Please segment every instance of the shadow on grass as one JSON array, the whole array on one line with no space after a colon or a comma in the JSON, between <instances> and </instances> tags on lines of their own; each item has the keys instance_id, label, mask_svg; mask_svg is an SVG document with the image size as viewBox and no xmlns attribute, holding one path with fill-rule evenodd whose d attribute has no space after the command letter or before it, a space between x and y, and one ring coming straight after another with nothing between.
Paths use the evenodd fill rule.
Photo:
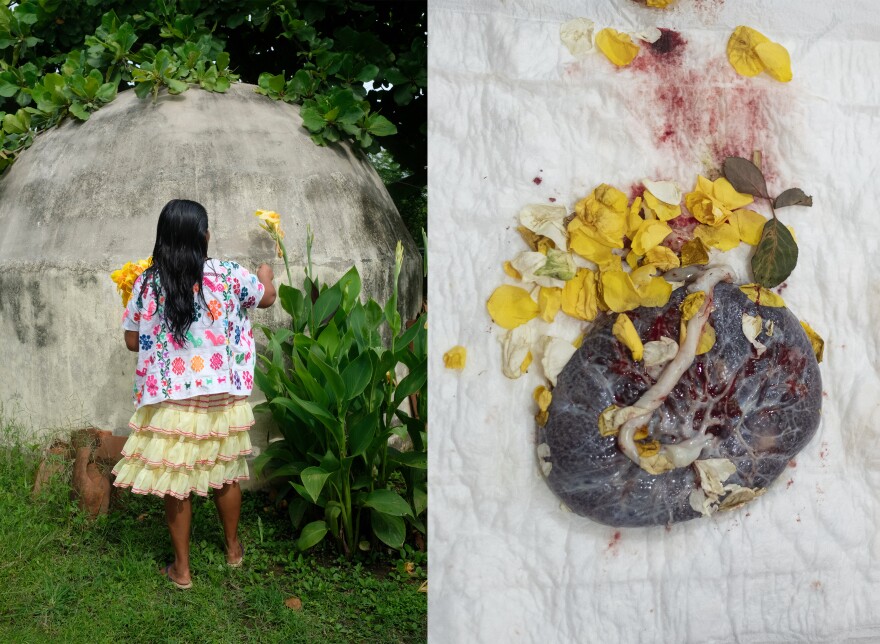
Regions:
<instances>
[{"instance_id":1,"label":"shadow on grass","mask_svg":"<svg viewBox=\"0 0 880 644\"><path fill-rule=\"evenodd\" d=\"M194 497L191 563L194 588L180 592L157 574L160 567L173 559L160 499L119 492L109 515L90 522L69 498L69 475L55 476L36 499L31 496L34 474L44 451L43 444L29 445L19 427L0 422L0 641L31 642L159 641L178 642L417 642L426 640L427 596L417 590L426 577L426 553L375 554L360 561L341 561L328 549L297 553L286 512L276 510L264 493L244 493L240 533L248 551L243 569L230 569L224 561L222 532L212 500ZM291 596L302 600L302 610L293 611L284 604ZM411 574L404 570L408 561L416 566Z\"/></svg>"}]
</instances>

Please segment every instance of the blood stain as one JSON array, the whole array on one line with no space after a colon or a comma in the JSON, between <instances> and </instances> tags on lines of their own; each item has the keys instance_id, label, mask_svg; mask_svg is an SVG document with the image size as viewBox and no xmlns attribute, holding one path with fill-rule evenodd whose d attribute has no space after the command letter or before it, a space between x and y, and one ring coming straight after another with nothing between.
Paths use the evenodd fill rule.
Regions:
<instances>
[{"instance_id":1,"label":"blood stain","mask_svg":"<svg viewBox=\"0 0 880 644\"><path fill-rule=\"evenodd\" d=\"M787 483L787 489L791 487L793 485L794 481L793 479L789 479L789 480Z\"/></svg>"},{"instance_id":2,"label":"blood stain","mask_svg":"<svg viewBox=\"0 0 880 644\"><path fill-rule=\"evenodd\" d=\"M792 468L796 468L797 467L797 463L795 459L791 459L788 463L788 467Z\"/></svg>"},{"instance_id":3,"label":"blood stain","mask_svg":"<svg viewBox=\"0 0 880 644\"><path fill-rule=\"evenodd\" d=\"M811 587L815 590L817 590L821 589L822 585L820 581L816 580L811 583Z\"/></svg>"},{"instance_id":4,"label":"blood stain","mask_svg":"<svg viewBox=\"0 0 880 644\"><path fill-rule=\"evenodd\" d=\"M541 177L536 177L538 176L534 177L532 181L537 185L540 185L542 182L543 181Z\"/></svg>"},{"instance_id":5,"label":"blood stain","mask_svg":"<svg viewBox=\"0 0 880 644\"><path fill-rule=\"evenodd\" d=\"M613 536L611 540L609 541L607 551L613 551L616 555L616 545L620 542L621 538L621 531L616 531Z\"/></svg>"},{"instance_id":6,"label":"blood stain","mask_svg":"<svg viewBox=\"0 0 880 644\"><path fill-rule=\"evenodd\" d=\"M554 197L549 197L549 202L554 203L558 200Z\"/></svg>"},{"instance_id":7,"label":"blood stain","mask_svg":"<svg viewBox=\"0 0 880 644\"><path fill-rule=\"evenodd\" d=\"M630 188L629 193L629 198L631 202L638 197L643 197L644 193L646 189L642 183L633 183Z\"/></svg>"}]
</instances>

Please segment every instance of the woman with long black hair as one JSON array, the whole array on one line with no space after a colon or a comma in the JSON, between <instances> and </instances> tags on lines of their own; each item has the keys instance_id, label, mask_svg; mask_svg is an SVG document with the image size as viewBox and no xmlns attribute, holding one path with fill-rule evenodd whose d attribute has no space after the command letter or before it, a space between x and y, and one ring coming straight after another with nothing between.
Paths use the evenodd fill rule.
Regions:
<instances>
[{"instance_id":1,"label":"woman with long black hair","mask_svg":"<svg viewBox=\"0 0 880 644\"><path fill-rule=\"evenodd\" d=\"M136 280L123 319L127 349L138 353L134 393L135 412L128 426L133 430L123 449L123 459L114 467L115 485L138 493L163 497L175 558L162 572L178 588L190 588L189 545L191 514L191 492L205 497L211 488L224 530L228 565L238 567L243 562L244 550L237 533L241 501L239 481L249 478L245 455L252 453L248 431L255 421L247 398L252 389L256 353L247 309L269 307L276 297L271 266L262 263L255 276L236 263L208 258L208 219L205 207L191 200L172 200L161 210L151 264Z\"/></svg>"}]
</instances>

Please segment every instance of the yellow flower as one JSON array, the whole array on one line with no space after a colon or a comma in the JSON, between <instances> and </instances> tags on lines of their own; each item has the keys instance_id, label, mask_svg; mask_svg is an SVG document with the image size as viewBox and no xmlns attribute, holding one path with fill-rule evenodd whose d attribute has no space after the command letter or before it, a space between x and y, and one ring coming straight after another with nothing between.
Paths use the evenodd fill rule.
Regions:
<instances>
[{"instance_id":1,"label":"yellow flower","mask_svg":"<svg viewBox=\"0 0 880 644\"><path fill-rule=\"evenodd\" d=\"M685 204L693 216L700 222L714 226L719 225L728 219L733 211L751 203L754 197L737 192L726 178L722 177L713 182L699 175L693 191L685 196Z\"/></svg>"},{"instance_id":2,"label":"yellow flower","mask_svg":"<svg viewBox=\"0 0 880 644\"><path fill-rule=\"evenodd\" d=\"M527 291L521 288L509 285L502 285L495 290L487 302L487 308L494 321L500 326L507 329L513 329L528 322L539 314L539 307Z\"/></svg>"},{"instance_id":3,"label":"yellow flower","mask_svg":"<svg viewBox=\"0 0 880 644\"><path fill-rule=\"evenodd\" d=\"M596 275L591 269L581 268L577 272L574 278L565 283L561 297L561 309L569 316L587 321L592 321L598 313Z\"/></svg>"},{"instance_id":4,"label":"yellow flower","mask_svg":"<svg viewBox=\"0 0 880 644\"><path fill-rule=\"evenodd\" d=\"M614 64L620 67L629 65L635 58L638 54L640 49L638 45L634 43L628 34L617 31L611 28L604 28L596 36L596 45L605 56Z\"/></svg>"},{"instance_id":5,"label":"yellow flower","mask_svg":"<svg viewBox=\"0 0 880 644\"><path fill-rule=\"evenodd\" d=\"M608 271L601 274L600 279L602 299L611 311L619 313L635 309L641 304L641 298L629 274L622 271Z\"/></svg>"},{"instance_id":6,"label":"yellow flower","mask_svg":"<svg viewBox=\"0 0 880 644\"><path fill-rule=\"evenodd\" d=\"M738 26L730 36L727 47L728 60L738 74L749 77L755 76L766 70L771 77L781 82L789 82L792 78L792 73L789 53L784 47L771 41L763 34L747 26Z\"/></svg>"},{"instance_id":7,"label":"yellow flower","mask_svg":"<svg viewBox=\"0 0 880 644\"><path fill-rule=\"evenodd\" d=\"M464 369L466 363L467 353L466 348L460 345L457 345L443 355L443 360L445 368L449 369L460 370Z\"/></svg>"},{"instance_id":8,"label":"yellow flower","mask_svg":"<svg viewBox=\"0 0 880 644\"><path fill-rule=\"evenodd\" d=\"M278 257L283 257L281 242L285 235L280 224L281 218L277 212L265 210L257 210L254 215L263 221L259 226L267 231L272 239L276 242L276 249Z\"/></svg>"},{"instance_id":9,"label":"yellow flower","mask_svg":"<svg viewBox=\"0 0 880 644\"><path fill-rule=\"evenodd\" d=\"M112 281L116 284L117 289L121 296L123 307L127 306L129 300L132 294L132 290L134 283L139 275L152 264L152 257L134 262L128 262L121 268L111 272L110 277Z\"/></svg>"},{"instance_id":10,"label":"yellow flower","mask_svg":"<svg viewBox=\"0 0 880 644\"><path fill-rule=\"evenodd\" d=\"M618 314L618 316L612 328L612 332L615 338L627 347L630 351L634 361L640 361L643 357L644 346L630 318L624 313Z\"/></svg>"},{"instance_id":11,"label":"yellow flower","mask_svg":"<svg viewBox=\"0 0 880 644\"><path fill-rule=\"evenodd\" d=\"M586 228L579 219L574 219L569 225L570 238L569 243L570 249L582 257L596 264L600 270L620 270L621 266L620 256L615 255L610 247L598 241L588 233Z\"/></svg>"},{"instance_id":12,"label":"yellow flower","mask_svg":"<svg viewBox=\"0 0 880 644\"><path fill-rule=\"evenodd\" d=\"M574 224L575 229L582 227L585 233L590 237L606 246L614 248L623 248L623 236L627 229L628 201L625 195L615 188L606 184L601 184L588 196L578 202L575 206L577 217L568 225L571 233Z\"/></svg>"}]
</instances>

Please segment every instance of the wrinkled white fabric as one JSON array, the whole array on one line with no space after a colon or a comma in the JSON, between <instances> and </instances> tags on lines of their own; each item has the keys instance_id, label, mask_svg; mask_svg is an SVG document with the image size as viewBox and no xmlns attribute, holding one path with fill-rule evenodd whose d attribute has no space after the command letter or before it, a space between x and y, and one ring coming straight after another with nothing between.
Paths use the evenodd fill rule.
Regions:
<instances>
[{"instance_id":1,"label":"wrinkled white fabric","mask_svg":"<svg viewBox=\"0 0 880 644\"><path fill-rule=\"evenodd\" d=\"M868 0L807 3L794 0L678 0L675 10L650 10L630 0L430 0L429 184L430 188L431 416L430 467L431 519L429 631L431 642L815 642L880 640L880 536L880 445L878 353L880 349L880 281L874 260L880 248L876 222L880 185L875 175L880 161L880 11ZM506 332L491 322L484 304L496 285L512 282L500 265L526 248L515 231L517 214L526 204L555 202L569 207L603 181L627 191L644 178L676 180L687 192L726 142L761 147L771 191L798 186L814 197L814 208L782 208L778 216L795 230L800 249L799 263L782 294L792 311L826 338L822 421L814 439L764 496L740 510L665 528L616 530L564 511L542 479L535 454L532 389L542 383L539 349L527 374L516 381L503 377L498 338ZM682 122L662 75L614 68L598 51L576 60L559 40L559 25L579 15L624 32L655 26L677 29L687 41L682 63L692 70L679 101L714 106L714 123ZM724 56L728 35L741 23L759 30L791 52L794 80L785 86L764 75L751 79L735 77ZM544 333L574 339L581 328L572 321L550 325L536 320L531 323L536 349ZM457 343L468 348L468 366L461 372L443 369L441 355ZM727 255L744 279L747 248ZM749 109L762 126L748 132ZM663 143L664 125L673 130Z\"/></svg>"}]
</instances>

